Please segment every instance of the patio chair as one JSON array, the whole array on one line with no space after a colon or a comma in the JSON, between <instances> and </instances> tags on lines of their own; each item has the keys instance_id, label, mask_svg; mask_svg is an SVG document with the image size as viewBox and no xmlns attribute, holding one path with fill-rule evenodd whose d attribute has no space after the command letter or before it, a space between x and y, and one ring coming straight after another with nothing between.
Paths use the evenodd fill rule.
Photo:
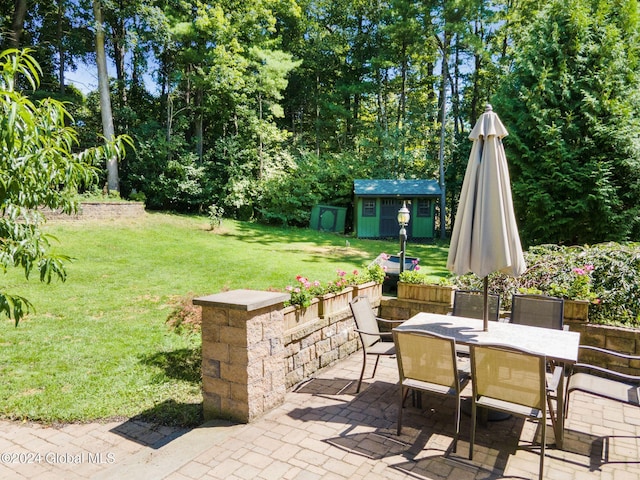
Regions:
<instances>
[{"instance_id":1,"label":"patio chair","mask_svg":"<svg viewBox=\"0 0 640 480\"><path fill-rule=\"evenodd\" d=\"M479 290L456 290L454 295L453 316L459 316L479 319L483 319L484 309L484 302L483 291ZM494 321L499 321L500 305L500 299L499 295L493 294L488 294L489 314L489 320Z\"/></svg>"},{"instance_id":2,"label":"patio chair","mask_svg":"<svg viewBox=\"0 0 640 480\"><path fill-rule=\"evenodd\" d=\"M376 357L374 368L371 378L374 378L377 368L380 356L390 356L395 355L395 348L392 342L392 334L391 329L387 332L381 332L379 328L379 322L387 323L391 327L401 324L404 320L386 320L375 316L374 312L369 300L366 296L358 296L350 301L350 306L356 325L356 331L359 335L362 346L363 356L363 363L361 373L359 378L356 393L360 391L362 381L366 367L368 355ZM383 341L386 337L389 341Z\"/></svg>"},{"instance_id":3,"label":"patio chair","mask_svg":"<svg viewBox=\"0 0 640 480\"><path fill-rule=\"evenodd\" d=\"M614 360L617 364L621 362L640 361L640 356L630 355L610 350L592 346L580 345L579 350L579 362L571 367L566 393L565 408L565 419L568 415L569 395L575 391L579 391L600 397L635 406L640 406L640 376L629 375L594 364L597 358L599 363L605 360Z\"/></svg>"},{"instance_id":4,"label":"patio chair","mask_svg":"<svg viewBox=\"0 0 640 480\"><path fill-rule=\"evenodd\" d=\"M454 301L452 315L479 319L483 319L484 311L484 292L480 290L456 290L454 296ZM493 294L488 294L489 316L489 321L498 321L500 310L500 299L499 295ZM465 356L469 356L469 347L465 345L456 345L457 353Z\"/></svg>"},{"instance_id":5,"label":"patio chair","mask_svg":"<svg viewBox=\"0 0 640 480\"><path fill-rule=\"evenodd\" d=\"M511 323L547 328L558 329L562 330L564 327L563 323L564 311L564 300L561 298L542 295L532 295L514 294L512 298Z\"/></svg>"},{"instance_id":6,"label":"patio chair","mask_svg":"<svg viewBox=\"0 0 640 480\"><path fill-rule=\"evenodd\" d=\"M410 390L453 396L456 400L455 433L452 449L456 451L460 422L460 394L469 381L469 372L458 368L456 352L456 344L453 338L440 336L423 330L413 329L400 330L394 329L393 334L400 379L400 403L398 409L397 434L401 435L403 410L407 395Z\"/></svg>"},{"instance_id":7,"label":"patio chair","mask_svg":"<svg viewBox=\"0 0 640 480\"><path fill-rule=\"evenodd\" d=\"M471 345L472 405L472 422L469 459L473 459L478 407L483 407L539 421L541 433L540 441L541 445L539 475L540 480L544 478L543 474L546 438L546 424L548 412L555 429L555 418L551 404L551 399L547 393L546 374L546 356L502 345Z\"/></svg>"}]
</instances>

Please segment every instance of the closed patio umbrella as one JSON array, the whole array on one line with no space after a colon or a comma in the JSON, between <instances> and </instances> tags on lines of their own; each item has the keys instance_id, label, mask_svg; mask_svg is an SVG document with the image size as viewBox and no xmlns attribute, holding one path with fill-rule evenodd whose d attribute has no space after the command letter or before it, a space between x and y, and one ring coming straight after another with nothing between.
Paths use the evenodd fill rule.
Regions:
<instances>
[{"instance_id":1,"label":"closed patio umbrella","mask_svg":"<svg viewBox=\"0 0 640 480\"><path fill-rule=\"evenodd\" d=\"M491 105L487 105L485 112L481 115L469 136L473 143L462 187L457 213L455 219L446 267L458 276L471 272L484 279L485 306L484 311L484 330L488 330L487 277L490 273L498 271L513 276L518 276L525 271L526 266L518 232L512 200L509 171L502 141L509 134L497 115L493 111Z\"/></svg>"}]
</instances>

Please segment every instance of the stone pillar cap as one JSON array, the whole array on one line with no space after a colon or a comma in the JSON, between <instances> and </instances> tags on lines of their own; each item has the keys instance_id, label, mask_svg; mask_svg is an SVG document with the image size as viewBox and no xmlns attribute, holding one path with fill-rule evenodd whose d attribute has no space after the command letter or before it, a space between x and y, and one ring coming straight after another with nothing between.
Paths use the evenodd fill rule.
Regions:
<instances>
[{"instance_id":1,"label":"stone pillar cap","mask_svg":"<svg viewBox=\"0 0 640 480\"><path fill-rule=\"evenodd\" d=\"M280 304L290 299L290 294L286 293L240 289L210 295L193 299L193 304L202 306L223 307L246 311L251 311Z\"/></svg>"}]
</instances>

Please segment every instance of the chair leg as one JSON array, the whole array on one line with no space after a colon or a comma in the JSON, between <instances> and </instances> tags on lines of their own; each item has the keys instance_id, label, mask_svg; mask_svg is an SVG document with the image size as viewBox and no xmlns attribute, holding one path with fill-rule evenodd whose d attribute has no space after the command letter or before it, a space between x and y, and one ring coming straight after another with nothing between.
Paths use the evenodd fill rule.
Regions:
<instances>
[{"instance_id":1,"label":"chair leg","mask_svg":"<svg viewBox=\"0 0 640 480\"><path fill-rule=\"evenodd\" d=\"M402 423L402 417L404 405L405 400L410 389L403 387L400 383L400 402L398 408L397 431L398 437L401 433Z\"/></svg>"},{"instance_id":2,"label":"chair leg","mask_svg":"<svg viewBox=\"0 0 640 480\"><path fill-rule=\"evenodd\" d=\"M541 431L541 446L540 459L539 476L539 480L544 480L544 459L545 455L546 435L546 416L541 421L542 426Z\"/></svg>"},{"instance_id":3,"label":"chair leg","mask_svg":"<svg viewBox=\"0 0 640 480\"><path fill-rule=\"evenodd\" d=\"M356 393L359 393L366 366L367 356L366 352L363 348L363 363L360 376L358 382Z\"/></svg>"},{"instance_id":4,"label":"chair leg","mask_svg":"<svg viewBox=\"0 0 640 480\"><path fill-rule=\"evenodd\" d=\"M476 405L475 398L472 399L471 423L472 424L469 451L469 460L473 460L473 451L475 439L476 421L476 412L477 408Z\"/></svg>"},{"instance_id":5,"label":"chair leg","mask_svg":"<svg viewBox=\"0 0 640 480\"><path fill-rule=\"evenodd\" d=\"M558 434L558 428L556 416L552 403L551 399L547 394L547 401L548 411L551 418L553 428L555 437L558 438L557 432ZM561 411L556 414L560 415Z\"/></svg>"},{"instance_id":6,"label":"chair leg","mask_svg":"<svg viewBox=\"0 0 640 480\"><path fill-rule=\"evenodd\" d=\"M374 378L376 373L377 368L380 357L380 355L377 355L376 358L376 363L375 361L373 372L371 378Z\"/></svg>"},{"instance_id":7,"label":"chair leg","mask_svg":"<svg viewBox=\"0 0 640 480\"><path fill-rule=\"evenodd\" d=\"M460 425L461 405L460 401L461 402L460 396L458 393L457 400L456 414L455 423L455 434L452 449L453 453L456 453L457 449L457 444L459 435Z\"/></svg>"}]
</instances>

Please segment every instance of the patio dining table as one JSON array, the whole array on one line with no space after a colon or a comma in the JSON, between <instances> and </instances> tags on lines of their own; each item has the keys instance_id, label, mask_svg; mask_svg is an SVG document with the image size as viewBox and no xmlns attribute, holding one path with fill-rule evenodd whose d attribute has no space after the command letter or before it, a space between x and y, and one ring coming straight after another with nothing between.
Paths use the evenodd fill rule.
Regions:
<instances>
[{"instance_id":1,"label":"patio dining table","mask_svg":"<svg viewBox=\"0 0 640 480\"><path fill-rule=\"evenodd\" d=\"M545 355L547 360L554 361L563 367L577 362L580 334L575 332L500 322L491 322L488 331L484 331L482 320L471 318L421 312L406 321L396 328L397 330L410 329L420 329L440 335L454 338L456 343L465 345L480 344L500 344L518 348ZM557 408L558 412L555 433L556 447L562 450L564 435L564 397L565 379L563 374L560 380L557 390Z\"/></svg>"}]
</instances>

